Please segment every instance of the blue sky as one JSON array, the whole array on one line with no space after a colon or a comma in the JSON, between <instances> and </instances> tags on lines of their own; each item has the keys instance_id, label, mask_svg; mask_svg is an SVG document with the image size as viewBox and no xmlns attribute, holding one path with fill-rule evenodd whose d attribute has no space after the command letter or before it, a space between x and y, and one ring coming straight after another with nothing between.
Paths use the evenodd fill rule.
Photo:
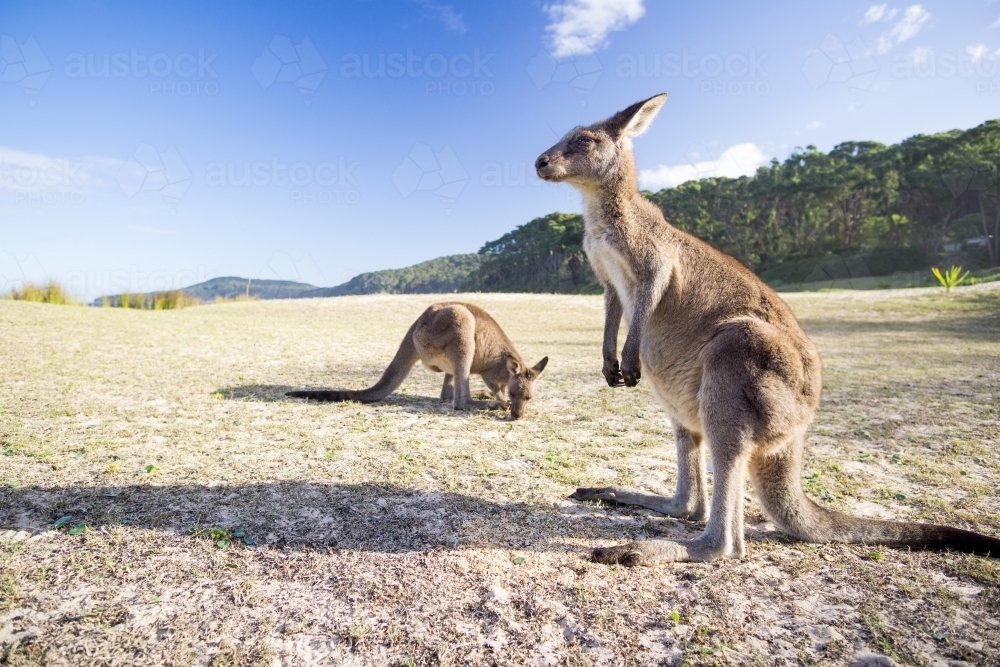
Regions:
<instances>
[{"instance_id":1,"label":"blue sky","mask_svg":"<svg viewBox=\"0 0 1000 667\"><path fill-rule=\"evenodd\" d=\"M533 177L532 160L570 127L599 119L640 99L665 90L671 97L650 132L635 143L643 185L654 189L713 174L738 175L810 143L826 150L844 139L896 142L910 135L970 127L1000 115L1000 3L981 0L887 4L829 2L703 3L645 0L562 0L491 3L426 0L347 0L329 3L155 3L63 2L0 3L0 290L25 279L57 278L85 298L116 291L174 288L220 275L291 279L332 286L362 271L404 266L445 254L467 252L548 211L580 211L579 197L566 185L543 184Z\"/></svg>"}]
</instances>

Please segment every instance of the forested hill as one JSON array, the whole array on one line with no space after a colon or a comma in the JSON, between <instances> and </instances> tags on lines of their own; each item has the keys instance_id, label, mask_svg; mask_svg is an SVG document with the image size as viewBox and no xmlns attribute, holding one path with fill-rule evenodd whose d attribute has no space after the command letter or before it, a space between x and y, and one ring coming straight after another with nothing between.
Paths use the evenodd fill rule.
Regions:
<instances>
[{"instance_id":1,"label":"forested hill","mask_svg":"<svg viewBox=\"0 0 1000 667\"><path fill-rule=\"evenodd\" d=\"M996 203L1000 176L1000 120L993 120L969 130L914 136L890 147L876 142L844 142L825 154L812 146L797 150L784 162L773 161L751 177L704 179L648 194L672 222L734 255L759 272L791 259L819 256L829 252L848 253L870 247L904 247L935 253L952 244L967 244L976 237L990 266L1000 264L1000 212Z\"/></svg>"},{"instance_id":2,"label":"forested hill","mask_svg":"<svg viewBox=\"0 0 1000 667\"><path fill-rule=\"evenodd\" d=\"M382 293L404 294L415 293L448 293L464 290L470 282L474 282L473 276L479 268L481 259L480 255L473 253L442 257L401 269L392 269L360 274L346 283L335 287L314 289L298 296L305 297L320 297Z\"/></svg>"},{"instance_id":3,"label":"forested hill","mask_svg":"<svg viewBox=\"0 0 1000 667\"><path fill-rule=\"evenodd\" d=\"M241 296L247 295L261 299L272 299L295 298L308 291L315 289L313 285L291 281L258 279L252 280L235 277L219 277L188 287L183 290L188 295L202 301L210 301L216 298L230 299Z\"/></svg>"},{"instance_id":4,"label":"forested hill","mask_svg":"<svg viewBox=\"0 0 1000 667\"><path fill-rule=\"evenodd\" d=\"M920 272L935 264L954 263L975 271L1000 266L1000 209L997 192L1000 181L1000 119L967 130L915 136L890 146L874 142L843 142L826 154L811 146L794 151L787 159L760 167L752 177L703 179L644 194L662 209L668 221L738 258L768 282L778 287L819 281ZM446 256L405 268L364 273L339 286L327 288L291 283L251 282L250 291L262 298L288 298L380 293L444 293L460 291L589 293L600 291L582 250L583 220L579 214L552 213L524 224L471 254ZM216 287L229 296L246 290L246 280L226 277L184 290L206 301Z\"/></svg>"}]
</instances>

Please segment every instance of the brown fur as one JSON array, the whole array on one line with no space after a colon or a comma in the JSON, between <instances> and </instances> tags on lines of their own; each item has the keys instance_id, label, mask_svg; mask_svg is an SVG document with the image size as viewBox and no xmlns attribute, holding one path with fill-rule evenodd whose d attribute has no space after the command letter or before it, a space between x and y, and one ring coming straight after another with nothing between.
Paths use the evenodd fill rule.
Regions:
<instances>
[{"instance_id":1,"label":"brown fur","mask_svg":"<svg viewBox=\"0 0 1000 667\"><path fill-rule=\"evenodd\" d=\"M364 390L312 390L288 392L287 396L324 401L348 401L372 402L381 400L401 385L418 360L432 371L446 373L440 399L452 401L456 410L471 407L491 407L492 403L473 400L470 394L469 379L472 374L480 375L495 399L506 408L505 392L508 398L512 418L517 419L524 415L526 404L533 396L533 384L548 362L547 356L533 367L528 367L496 321L482 309L471 304L452 302L432 304L411 326L392 361L376 384Z\"/></svg>"},{"instance_id":2,"label":"brown fur","mask_svg":"<svg viewBox=\"0 0 1000 667\"><path fill-rule=\"evenodd\" d=\"M785 303L752 272L735 259L667 223L659 208L639 194L630 139L645 131L667 98L665 93L636 104L600 123L574 129L536 160L537 174L544 180L569 183L583 192L585 225L584 250L605 291L604 375L610 386L635 386L643 376L674 422L678 455L677 494L668 498L622 487L580 488L571 497L583 500L604 500L643 506L668 515L708 521L703 534L691 541L650 540L593 551L597 562L647 565L665 561L700 561L744 555L743 482L748 471L763 507L781 530L802 541L866 543L956 550L1000 556L1000 539L954 528L929 524L886 522L853 517L822 508L805 495L800 478L806 434L821 397L821 365L817 351ZM711 451L715 470L710 516L704 445ZM618 330L623 314L629 327L620 365L617 352Z\"/></svg>"}]
</instances>

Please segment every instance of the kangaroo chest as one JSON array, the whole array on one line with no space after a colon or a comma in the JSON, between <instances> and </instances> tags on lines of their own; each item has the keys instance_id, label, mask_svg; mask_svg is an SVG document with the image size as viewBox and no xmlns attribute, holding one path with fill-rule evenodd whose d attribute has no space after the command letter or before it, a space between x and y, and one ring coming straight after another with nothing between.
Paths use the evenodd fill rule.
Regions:
<instances>
[{"instance_id":1,"label":"kangaroo chest","mask_svg":"<svg viewBox=\"0 0 1000 667\"><path fill-rule=\"evenodd\" d=\"M589 262L598 279L604 286L615 290L623 307L626 321L631 321L633 310L634 297L636 278L633 270L620 251L609 241L606 233L593 234L585 233L583 246Z\"/></svg>"}]
</instances>

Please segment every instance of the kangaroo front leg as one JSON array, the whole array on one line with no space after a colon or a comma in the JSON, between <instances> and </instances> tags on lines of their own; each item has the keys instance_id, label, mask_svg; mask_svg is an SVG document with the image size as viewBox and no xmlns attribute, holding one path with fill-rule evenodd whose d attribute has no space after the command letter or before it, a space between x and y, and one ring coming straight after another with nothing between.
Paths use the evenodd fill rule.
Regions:
<instances>
[{"instance_id":1,"label":"kangaroo front leg","mask_svg":"<svg viewBox=\"0 0 1000 667\"><path fill-rule=\"evenodd\" d=\"M708 501L705 456L701 436L679 426L675 426L675 435L678 458L678 476L676 494L672 497L666 497L626 487L578 488L569 498L580 500L599 500L621 504L640 506L665 515L696 521L704 521L707 516Z\"/></svg>"},{"instance_id":2,"label":"kangaroo front leg","mask_svg":"<svg viewBox=\"0 0 1000 667\"><path fill-rule=\"evenodd\" d=\"M618 358L617 342L623 311L619 296L613 287L607 286L604 291L605 311L605 325L602 351L603 355L603 367L602 372L609 386L614 387L619 387L624 385Z\"/></svg>"},{"instance_id":3,"label":"kangaroo front leg","mask_svg":"<svg viewBox=\"0 0 1000 667\"><path fill-rule=\"evenodd\" d=\"M745 457L731 457L719 456L713 447L713 458L715 465L711 514L704 531L697 539L685 541L657 540L641 541L614 547L594 549L591 560L598 563L613 564L617 563L629 566L652 565L663 562L692 561L710 561L722 557L741 557L745 552L743 533L733 534L736 523L735 513L742 510L743 488L746 462Z\"/></svg>"},{"instance_id":4,"label":"kangaroo front leg","mask_svg":"<svg viewBox=\"0 0 1000 667\"><path fill-rule=\"evenodd\" d=\"M637 385L641 376L640 345L647 324L661 297L669 279L670 265L653 267L647 270L645 276L641 276L637 283L632 313L625 344L622 351L621 374L625 386L632 387Z\"/></svg>"},{"instance_id":5,"label":"kangaroo front leg","mask_svg":"<svg viewBox=\"0 0 1000 667\"><path fill-rule=\"evenodd\" d=\"M455 393L453 381L453 375L449 374L445 374L441 392L440 400L444 401L453 402Z\"/></svg>"}]
</instances>

